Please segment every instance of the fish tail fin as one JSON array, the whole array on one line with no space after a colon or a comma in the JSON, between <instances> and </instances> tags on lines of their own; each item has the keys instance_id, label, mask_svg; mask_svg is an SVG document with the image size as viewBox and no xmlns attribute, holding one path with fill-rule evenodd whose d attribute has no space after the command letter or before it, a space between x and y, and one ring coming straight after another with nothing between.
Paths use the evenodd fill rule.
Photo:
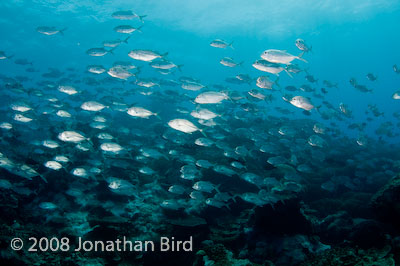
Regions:
<instances>
[{"instance_id":1,"label":"fish tail fin","mask_svg":"<svg viewBox=\"0 0 400 266\"><path fill-rule=\"evenodd\" d=\"M282 88L278 82L280 77L278 75L276 79L274 82L274 85L275 83L280 90L282 89Z\"/></svg>"},{"instance_id":2,"label":"fish tail fin","mask_svg":"<svg viewBox=\"0 0 400 266\"><path fill-rule=\"evenodd\" d=\"M126 157L124 157L130 160L134 160L133 156L129 151L131 150L128 150L127 154L126 152Z\"/></svg>"},{"instance_id":3,"label":"fish tail fin","mask_svg":"<svg viewBox=\"0 0 400 266\"><path fill-rule=\"evenodd\" d=\"M201 129L199 130L202 135L207 138L208 138L208 137L204 131L204 129Z\"/></svg>"},{"instance_id":4,"label":"fish tail fin","mask_svg":"<svg viewBox=\"0 0 400 266\"><path fill-rule=\"evenodd\" d=\"M289 77L293 78L293 77L287 69L288 68L285 68L285 72L289 75ZM278 75L278 77L279 77L279 76Z\"/></svg>"},{"instance_id":5,"label":"fish tail fin","mask_svg":"<svg viewBox=\"0 0 400 266\"><path fill-rule=\"evenodd\" d=\"M157 119L162 120L158 113L154 113L154 115Z\"/></svg>"},{"instance_id":6,"label":"fish tail fin","mask_svg":"<svg viewBox=\"0 0 400 266\"><path fill-rule=\"evenodd\" d=\"M238 63L238 66L244 67L243 66L244 61L240 61L242 62Z\"/></svg>"},{"instance_id":7,"label":"fish tail fin","mask_svg":"<svg viewBox=\"0 0 400 266\"><path fill-rule=\"evenodd\" d=\"M65 27L67 28L62 29L59 31L61 35L64 35L64 31L65 31L69 28Z\"/></svg>"},{"instance_id":8,"label":"fish tail fin","mask_svg":"<svg viewBox=\"0 0 400 266\"><path fill-rule=\"evenodd\" d=\"M310 46L309 50L312 54L313 53L312 48L312 46Z\"/></svg>"},{"instance_id":9,"label":"fish tail fin","mask_svg":"<svg viewBox=\"0 0 400 266\"><path fill-rule=\"evenodd\" d=\"M168 52L165 53L160 55L162 56L160 57L164 57L163 58L167 56L168 56Z\"/></svg>"},{"instance_id":10,"label":"fish tail fin","mask_svg":"<svg viewBox=\"0 0 400 266\"><path fill-rule=\"evenodd\" d=\"M128 44L128 41L131 36L129 36L124 40L123 41L123 42Z\"/></svg>"},{"instance_id":11,"label":"fish tail fin","mask_svg":"<svg viewBox=\"0 0 400 266\"><path fill-rule=\"evenodd\" d=\"M301 57L303 56L305 52L303 50L303 52L298 55L300 56L295 57L298 59L306 63L308 63L308 61Z\"/></svg>"},{"instance_id":12,"label":"fish tail fin","mask_svg":"<svg viewBox=\"0 0 400 266\"><path fill-rule=\"evenodd\" d=\"M141 33L142 33L141 28L144 26L142 25L140 26L135 30L137 31Z\"/></svg>"},{"instance_id":13,"label":"fish tail fin","mask_svg":"<svg viewBox=\"0 0 400 266\"><path fill-rule=\"evenodd\" d=\"M185 65L181 64L179 65L177 65L177 69L181 72L182 72L181 68Z\"/></svg>"},{"instance_id":14,"label":"fish tail fin","mask_svg":"<svg viewBox=\"0 0 400 266\"><path fill-rule=\"evenodd\" d=\"M219 119L220 119L226 122L228 121L228 118L227 117L223 115L219 115Z\"/></svg>"},{"instance_id":15,"label":"fish tail fin","mask_svg":"<svg viewBox=\"0 0 400 266\"><path fill-rule=\"evenodd\" d=\"M12 56L8 56L7 59L10 59L14 57L16 55L10 55Z\"/></svg>"},{"instance_id":16,"label":"fish tail fin","mask_svg":"<svg viewBox=\"0 0 400 266\"><path fill-rule=\"evenodd\" d=\"M234 197L233 195L231 199L236 203L236 197L241 197L238 195L234 195Z\"/></svg>"},{"instance_id":17,"label":"fish tail fin","mask_svg":"<svg viewBox=\"0 0 400 266\"><path fill-rule=\"evenodd\" d=\"M300 57L296 58L306 63L308 63L308 61L303 58Z\"/></svg>"},{"instance_id":18,"label":"fish tail fin","mask_svg":"<svg viewBox=\"0 0 400 266\"><path fill-rule=\"evenodd\" d=\"M227 45L229 46L229 47L233 49L234 49L233 45L234 41L233 41Z\"/></svg>"},{"instance_id":19,"label":"fish tail fin","mask_svg":"<svg viewBox=\"0 0 400 266\"><path fill-rule=\"evenodd\" d=\"M108 51L110 53L114 55L114 50L117 48L115 47L114 47Z\"/></svg>"},{"instance_id":20,"label":"fish tail fin","mask_svg":"<svg viewBox=\"0 0 400 266\"><path fill-rule=\"evenodd\" d=\"M91 139L92 138L88 138L86 139L90 145L94 147L94 145Z\"/></svg>"},{"instance_id":21,"label":"fish tail fin","mask_svg":"<svg viewBox=\"0 0 400 266\"><path fill-rule=\"evenodd\" d=\"M39 175L44 182L47 183L48 183L47 179L42 175Z\"/></svg>"},{"instance_id":22,"label":"fish tail fin","mask_svg":"<svg viewBox=\"0 0 400 266\"><path fill-rule=\"evenodd\" d=\"M147 17L147 15L140 15L142 16L138 16L139 20L143 23L144 23L143 18Z\"/></svg>"},{"instance_id":23,"label":"fish tail fin","mask_svg":"<svg viewBox=\"0 0 400 266\"><path fill-rule=\"evenodd\" d=\"M222 206L225 206L228 210L232 210L231 209L229 205L229 203L226 203Z\"/></svg>"},{"instance_id":24,"label":"fish tail fin","mask_svg":"<svg viewBox=\"0 0 400 266\"><path fill-rule=\"evenodd\" d=\"M137 71L135 74L135 76L136 76L141 73L142 66L138 66L136 67Z\"/></svg>"},{"instance_id":25,"label":"fish tail fin","mask_svg":"<svg viewBox=\"0 0 400 266\"><path fill-rule=\"evenodd\" d=\"M318 105L320 106L315 107L316 111L320 114L321 114L320 111L320 107L321 109L322 105Z\"/></svg>"}]
</instances>

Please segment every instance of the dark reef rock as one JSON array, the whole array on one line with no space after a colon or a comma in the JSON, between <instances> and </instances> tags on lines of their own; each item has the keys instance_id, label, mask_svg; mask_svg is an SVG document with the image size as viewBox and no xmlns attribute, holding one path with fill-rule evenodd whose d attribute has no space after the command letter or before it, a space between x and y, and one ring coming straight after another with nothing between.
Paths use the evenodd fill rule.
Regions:
<instances>
[{"instance_id":1,"label":"dark reef rock","mask_svg":"<svg viewBox=\"0 0 400 266\"><path fill-rule=\"evenodd\" d=\"M291 199L283 202L276 203L273 207L270 205L266 205L262 207L256 208L254 215L252 219L254 223L254 230L258 233L287 235L304 234L312 234L313 230L311 221L305 216L301 210L302 206L298 199Z\"/></svg>"},{"instance_id":2,"label":"dark reef rock","mask_svg":"<svg viewBox=\"0 0 400 266\"><path fill-rule=\"evenodd\" d=\"M365 220L363 218L360 222L355 222L355 224L350 235L350 239L354 242L353 243L362 248L383 247L387 241L386 242L385 231L383 225L376 221L372 220Z\"/></svg>"},{"instance_id":3,"label":"dark reef rock","mask_svg":"<svg viewBox=\"0 0 400 266\"><path fill-rule=\"evenodd\" d=\"M394 177L372 197L370 204L372 208L375 212L377 214L378 218L385 222L391 223L392 224L399 228L400 220L400 174L399 176Z\"/></svg>"}]
</instances>

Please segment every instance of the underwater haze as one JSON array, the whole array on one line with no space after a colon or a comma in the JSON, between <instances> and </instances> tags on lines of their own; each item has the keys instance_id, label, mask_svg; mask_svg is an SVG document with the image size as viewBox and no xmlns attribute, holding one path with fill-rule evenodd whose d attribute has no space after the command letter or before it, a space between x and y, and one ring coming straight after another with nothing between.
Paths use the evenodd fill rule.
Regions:
<instances>
[{"instance_id":1,"label":"underwater haze","mask_svg":"<svg viewBox=\"0 0 400 266\"><path fill-rule=\"evenodd\" d=\"M311 0L237 1L128 0L110 1L3 0L0 4L0 150L1 262L5 265L310 265L395 265L400 263L400 197L400 153L400 52L400 2L392 0L317 1ZM126 240L135 246L133 250L126 250Z\"/></svg>"}]
</instances>

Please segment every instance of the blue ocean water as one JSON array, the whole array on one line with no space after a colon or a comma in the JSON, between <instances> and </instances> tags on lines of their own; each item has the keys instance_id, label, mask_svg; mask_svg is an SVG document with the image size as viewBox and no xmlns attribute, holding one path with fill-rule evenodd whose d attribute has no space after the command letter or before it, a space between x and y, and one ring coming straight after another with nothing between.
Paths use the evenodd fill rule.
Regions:
<instances>
[{"instance_id":1,"label":"blue ocean water","mask_svg":"<svg viewBox=\"0 0 400 266\"><path fill-rule=\"evenodd\" d=\"M313 53L305 57L311 62L305 67L321 81L325 79L336 81L340 87L336 90L330 90L329 98L336 106L341 102L348 104L353 111L356 121L362 121L368 104L377 104L380 110L386 114L385 120L391 121L391 112L396 110L397 102L389 98L397 89L396 84L398 77L392 70L392 66L399 61L399 55L396 51L400 41L396 33L396 28L399 22L399 4L395 1L369 1L351 2L343 1L309 2L283 1L275 2L255 1L250 4L240 1L235 1L228 4L223 1L203 1L199 3L174 1L5 1L2 4L2 49L20 58L28 58L39 68L56 67L60 68L73 67L81 69L92 63L110 64L117 59L130 59L125 55L132 49L146 48L169 53L169 59L184 65L184 74L198 78L209 84L220 82L227 76L231 76L237 74L237 69L222 68L218 60L225 55L244 62L240 71L256 75L260 73L250 65L268 48L286 50L294 54L300 53L293 43L298 38L304 38L313 48ZM101 47L102 41L120 38L124 35L112 30L123 22L114 19L109 15L117 10L131 10L147 16L142 33L135 32L128 45L117 48L114 56L108 55L103 58L91 58L84 55L88 48ZM65 35L47 36L38 33L34 29L40 25L48 25L67 29ZM234 41L234 50L221 51L208 45L215 37ZM362 93L353 89L348 81L351 77L355 77L373 89L373 93ZM2 62L3 71L13 73L25 73L23 68L10 62ZM304 82L303 77L291 79L285 75L281 75L282 83L299 84ZM366 73L373 73L380 78L372 83L365 79ZM367 131L372 133L377 125L374 121ZM140 20L130 23L136 26L141 26Z\"/></svg>"},{"instance_id":2,"label":"blue ocean water","mask_svg":"<svg viewBox=\"0 0 400 266\"><path fill-rule=\"evenodd\" d=\"M366 240L376 243L361 248L391 247L381 264L397 260L399 228L393 225L398 216L379 218L382 210L364 209L364 203L380 199L376 193L399 172L398 148L400 132L400 69L399 37L400 3L394 0L255 1L107 0L58 1L54 0L5 0L0 3L0 49L5 57L0 62L0 83L3 102L0 108L1 138L1 187L3 196L2 211L12 213L12 217L4 217L1 244L9 249L0 255L5 262L19 264L36 259L24 253L20 261L9 247L12 229L38 233L42 224L46 225L47 235L59 231L69 236L108 240L115 238L117 229L145 240L174 235L184 238L193 233L195 251L187 253L128 256L114 260L99 254L82 254L78 264L85 264L113 265L113 261L135 265L155 265L166 258L168 262L178 259L180 265L234 265L233 258L261 264L267 261L280 265L299 265L311 257L337 248L349 240L349 250L361 245L357 240L370 233L361 224L380 235ZM284 70L277 75L258 70L252 65L268 49L277 49L306 60L295 59L290 63L280 65ZM225 97L219 104L198 104L196 96L208 91L222 92ZM119 78L107 73L120 61L132 64L137 69L128 69L129 78ZM158 54L155 60L136 60L128 55L132 50L149 50ZM134 105L151 110L150 118L132 118L125 113ZM190 112L205 107L218 114L215 119L197 119ZM303 96L313 104L309 110L290 103L294 96ZM83 139L70 143L58 135L65 131L77 131ZM330 218L352 223L338 227L337 239L327 224ZM276 83L269 90L257 86L255 82L262 75ZM318 229L310 230L311 219L300 217L307 210L318 218ZM82 103L94 100L103 105L99 112L83 108ZM163 73L150 64L156 62L171 62L175 65ZM129 19L116 19L113 13L127 10L138 16ZM79 92L75 95L62 94L59 87L64 85L73 86ZM211 191L192 188L197 181L211 182ZM233 252L224 264L219 264L214 253ZM114 30L121 25L129 25L139 30L126 34ZM92 56L87 53L92 47L105 49L105 56ZM233 47L217 48L209 44L220 38ZM228 68L219 62L227 56L240 65ZM294 44L298 38L304 40L311 51L302 51ZM69 162L50 165L56 155L68 156ZM96 74L88 72L89 65L104 66L104 73ZM46 35L38 29L43 26L52 27L61 32ZM185 90L182 86L190 82L202 85L200 90ZM105 41L124 40L114 48L102 46ZM174 126L169 123L179 118L194 124ZM285 73L291 64L299 65L300 73ZM293 232L283 228L288 220L296 221ZM91 173L82 177L73 173L78 167ZM52 149L43 144L45 140L56 141L57 147ZM238 74L249 74L250 82L240 82ZM200 167L196 162L208 159L212 167ZM211 146L195 143L199 138L211 140ZM364 93L351 83L351 78L368 91ZM30 106L27 112L15 109L22 103ZM202 191L202 200L191 196L192 191ZM15 115L25 115L33 121L26 123ZM104 129L92 125L104 118ZM153 81L155 86L140 85L140 81ZM390 236L391 241L380 238L382 231ZM98 137L102 133L113 135L107 140ZM70 118L59 115L59 110L69 112ZM228 235L236 230L237 234L230 243ZM32 167L33 173L20 168L25 165ZM33 223L23 217L27 209ZM200 250L208 255L207 259L195 253ZM141 224L132 231L127 230L134 223ZM252 96L253 91L261 93L262 99ZM315 129L315 124L322 125L324 133ZM232 167L231 162L239 162L243 167ZM228 167L234 174L229 173L217 166ZM187 177L180 178L188 164ZM347 239L350 231L360 234ZM75 146L84 143L89 151ZM300 90L305 84L313 91ZM106 149L104 143L118 144ZM350 114L339 107L344 103ZM281 213L294 214L283 219ZM306 80L309 74L317 81ZM369 73L377 80L366 78ZM290 92L286 86L295 86ZM272 231L281 233L272 237Z\"/></svg>"}]
</instances>

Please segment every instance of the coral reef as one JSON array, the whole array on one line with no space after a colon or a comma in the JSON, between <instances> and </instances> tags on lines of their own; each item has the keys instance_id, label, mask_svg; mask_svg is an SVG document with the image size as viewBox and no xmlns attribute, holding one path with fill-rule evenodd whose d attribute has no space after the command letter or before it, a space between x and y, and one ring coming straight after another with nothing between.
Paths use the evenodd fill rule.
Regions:
<instances>
[{"instance_id":1,"label":"coral reef","mask_svg":"<svg viewBox=\"0 0 400 266\"><path fill-rule=\"evenodd\" d=\"M303 262L300 266L394 266L395 262L391 253L391 246L386 246L381 249L370 249L366 250L353 248L349 247L343 248L336 248L328 250L321 254L313 257Z\"/></svg>"},{"instance_id":2,"label":"coral reef","mask_svg":"<svg viewBox=\"0 0 400 266\"><path fill-rule=\"evenodd\" d=\"M225 248L222 244L215 244L211 241L205 241L203 249L197 252L197 259L193 266L198 266L202 265L207 266L255 266L260 265L251 262L247 259L238 259L234 258L233 253Z\"/></svg>"}]
</instances>

